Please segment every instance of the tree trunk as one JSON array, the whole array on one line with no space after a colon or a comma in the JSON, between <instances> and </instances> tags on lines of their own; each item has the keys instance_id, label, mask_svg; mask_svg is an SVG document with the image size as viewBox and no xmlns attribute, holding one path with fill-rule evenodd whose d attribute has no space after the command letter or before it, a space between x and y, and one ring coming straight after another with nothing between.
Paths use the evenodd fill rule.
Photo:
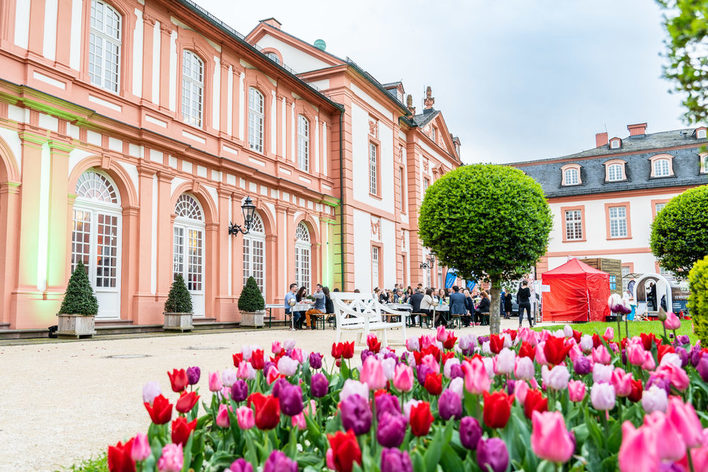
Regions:
<instances>
[{"instance_id":1,"label":"tree trunk","mask_svg":"<svg viewBox=\"0 0 708 472\"><path fill-rule=\"evenodd\" d=\"M490 334L500 334L500 304L501 282L493 279L491 282L490 299L491 306L490 307Z\"/></svg>"}]
</instances>

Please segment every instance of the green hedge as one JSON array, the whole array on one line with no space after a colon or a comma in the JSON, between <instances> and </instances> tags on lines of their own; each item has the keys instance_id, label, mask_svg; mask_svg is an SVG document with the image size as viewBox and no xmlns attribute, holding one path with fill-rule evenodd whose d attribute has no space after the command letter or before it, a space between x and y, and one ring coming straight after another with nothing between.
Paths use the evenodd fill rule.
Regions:
<instances>
[{"instance_id":1,"label":"green hedge","mask_svg":"<svg viewBox=\"0 0 708 472\"><path fill-rule=\"evenodd\" d=\"M181 274L177 274L170 290L164 309L166 313L192 313L192 305L191 296Z\"/></svg>"},{"instance_id":2,"label":"green hedge","mask_svg":"<svg viewBox=\"0 0 708 472\"><path fill-rule=\"evenodd\" d=\"M694 332L701 342L701 346L708 346L708 256L695 263L689 274L689 280L690 294L687 306L693 321Z\"/></svg>"},{"instance_id":3,"label":"green hedge","mask_svg":"<svg viewBox=\"0 0 708 472\"><path fill-rule=\"evenodd\" d=\"M265 306L265 302L256 282L253 277L249 277L246 284L239 297L238 304L239 310L243 312L254 312L264 310Z\"/></svg>"},{"instance_id":4,"label":"green hedge","mask_svg":"<svg viewBox=\"0 0 708 472\"><path fill-rule=\"evenodd\" d=\"M83 263L79 261L69 281L62 304L58 314L78 314L88 316L95 316L98 311L98 304L97 299L94 294L87 275L87 270Z\"/></svg>"}]
</instances>

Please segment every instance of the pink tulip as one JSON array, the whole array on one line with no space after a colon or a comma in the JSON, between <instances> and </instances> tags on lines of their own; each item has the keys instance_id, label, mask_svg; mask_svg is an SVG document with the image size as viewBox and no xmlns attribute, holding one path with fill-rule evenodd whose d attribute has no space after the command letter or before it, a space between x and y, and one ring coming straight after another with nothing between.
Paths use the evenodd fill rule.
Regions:
<instances>
[{"instance_id":1,"label":"pink tulip","mask_svg":"<svg viewBox=\"0 0 708 472\"><path fill-rule=\"evenodd\" d=\"M430 335L424 335L419 338L419 349L423 350L436 343L436 339L434 336Z\"/></svg>"},{"instance_id":2,"label":"pink tulip","mask_svg":"<svg viewBox=\"0 0 708 472\"><path fill-rule=\"evenodd\" d=\"M516 359L514 373L516 378L519 379L529 380L534 377L535 373L535 369L533 361L527 357L517 357Z\"/></svg>"},{"instance_id":3,"label":"pink tulip","mask_svg":"<svg viewBox=\"0 0 708 472\"><path fill-rule=\"evenodd\" d=\"M479 395L486 391L488 391L491 383L491 380L487 372L484 362L478 358L473 358L472 360L463 362L462 367L464 374L465 386L466 390L475 395Z\"/></svg>"},{"instance_id":4,"label":"pink tulip","mask_svg":"<svg viewBox=\"0 0 708 472\"><path fill-rule=\"evenodd\" d=\"M571 458L575 448L575 443L566 427L563 415L559 412L546 412L540 413L534 410L532 418L532 429L531 442L532 448L535 454L542 459L561 464L566 462Z\"/></svg>"},{"instance_id":5,"label":"pink tulip","mask_svg":"<svg viewBox=\"0 0 708 472\"><path fill-rule=\"evenodd\" d=\"M644 351L644 361L640 367L644 370L651 371L655 369L656 368L656 364L653 355L650 353L652 352Z\"/></svg>"},{"instance_id":6,"label":"pink tulip","mask_svg":"<svg viewBox=\"0 0 708 472\"><path fill-rule=\"evenodd\" d=\"M342 402L350 396L354 395L358 395L364 398L368 398L369 394L369 386L365 383L363 383L353 379L347 379L344 384L339 394L340 402Z\"/></svg>"},{"instance_id":7,"label":"pink tulip","mask_svg":"<svg viewBox=\"0 0 708 472\"><path fill-rule=\"evenodd\" d=\"M566 389L568 385L570 374L567 367L563 365L558 365L552 368L548 374L546 382L548 388L558 391Z\"/></svg>"},{"instance_id":8,"label":"pink tulip","mask_svg":"<svg viewBox=\"0 0 708 472\"><path fill-rule=\"evenodd\" d=\"M299 365L298 361L287 356L283 356L278 360L277 367L279 372L286 376L290 376L294 375L297 371Z\"/></svg>"},{"instance_id":9,"label":"pink tulip","mask_svg":"<svg viewBox=\"0 0 708 472\"><path fill-rule=\"evenodd\" d=\"M328 447L326 454L326 464L328 469L332 470L336 470L336 466L334 460L334 454L332 449Z\"/></svg>"},{"instance_id":10,"label":"pink tulip","mask_svg":"<svg viewBox=\"0 0 708 472\"><path fill-rule=\"evenodd\" d=\"M292 417L291 418L292 426L298 428L299 430L303 430L307 428L305 417L303 412L300 412L300 413Z\"/></svg>"},{"instance_id":11,"label":"pink tulip","mask_svg":"<svg viewBox=\"0 0 708 472\"><path fill-rule=\"evenodd\" d=\"M609 352L605 346L601 344L597 347L593 349L592 354L593 361L597 363L606 364L610 364L611 360L611 356Z\"/></svg>"},{"instance_id":12,"label":"pink tulip","mask_svg":"<svg viewBox=\"0 0 708 472\"><path fill-rule=\"evenodd\" d=\"M315 401L311 398L310 402L305 404L305 407L304 412L305 416L310 416L315 415L316 411L316 405Z\"/></svg>"},{"instance_id":13,"label":"pink tulip","mask_svg":"<svg viewBox=\"0 0 708 472\"><path fill-rule=\"evenodd\" d=\"M282 353L283 348L280 342L278 341L273 341L271 350L273 354L279 354L281 351Z\"/></svg>"},{"instance_id":14,"label":"pink tulip","mask_svg":"<svg viewBox=\"0 0 708 472\"><path fill-rule=\"evenodd\" d=\"M223 387L220 376L219 371L212 373L209 374L209 390L212 392L217 392L221 391Z\"/></svg>"},{"instance_id":15,"label":"pink tulip","mask_svg":"<svg viewBox=\"0 0 708 472\"><path fill-rule=\"evenodd\" d=\"M533 346L537 346L538 342L537 332L527 327L523 327L518 331L518 335L520 336L522 341L527 343Z\"/></svg>"},{"instance_id":16,"label":"pink tulip","mask_svg":"<svg viewBox=\"0 0 708 472\"><path fill-rule=\"evenodd\" d=\"M220 404L216 419L216 423L219 427L224 428L228 428L230 425L229 410L230 412L231 408L224 404Z\"/></svg>"},{"instance_id":17,"label":"pink tulip","mask_svg":"<svg viewBox=\"0 0 708 472\"><path fill-rule=\"evenodd\" d=\"M548 363L547 362L544 351L545 342L542 342L537 345L535 353L535 362L540 365L544 365Z\"/></svg>"},{"instance_id":18,"label":"pink tulip","mask_svg":"<svg viewBox=\"0 0 708 472\"><path fill-rule=\"evenodd\" d=\"M447 340L449 336L449 332L447 332L445 326L441 325L437 327L437 337L436 335L437 340L443 343Z\"/></svg>"},{"instance_id":19,"label":"pink tulip","mask_svg":"<svg viewBox=\"0 0 708 472\"><path fill-rule=\"evenodd\" d=\"M680 320L675 313L671 312L669 312L668 311L666 320L664 322L665 328L671 330L675 330L679 329L681 325L681 321Z\"/></svg>"},{"instance_id":20,"label":"pink tulip","mask_svg":"<svg viewBox=\"0 0 708 472\"><path fill-rule=\"evenodd\" d=\"M616 401L616 397L613 385L604 382L602 383L595 383L592 387L590 392L591 402L594 408L601 411L608 411L614 408Z\"/></svg>"},{"instance_id":21,"label":"pink tulip","mask_svg":"<svg viewBox=\"0 0 708 472\"><path fill-rule=\"evenodd\" d=\"M579 357L583 356L583 353L581 349L578 344L573 342L570 350L568 354L569 358L573 362ZM571 338L569 341L573 341L575 340Z\"/></svg>"},{"instance_id":22,"label":"pink tulip","mask_svg":"<svg viewBox=\"0 0 708 472\"><path fill-rule=\"evenodd\" d=\"M495 358L495 363L494 367L495 373L504 375L505 374L509 374L514 371L515 359L515 353L509 349L505 347L501 351Z\"/></svg>"},{"instance_id":23,"label":"pink tulip","mask_svg":"<svg viewBox=\"0 0 708 472\"><path fill-rule=\"evenodd\" d=\"M266 374L266 378L267 382L269 385L279 378L280 374L276 366L270 366L267 373Z\"/></svg>"},{"instance_id":24,"label":"pink tulip","mask_svg":"<svg viewBox=\"0 0 708 472\"><path fill-rule=\"evenodd\" d=\"M615 335L613 327L609 326L608 326L605 331L604 336L607 340L613 340Z\"/></svg>"},{"instance_id":25,"label":"pink tulip","mask_svg":"<svg viewBox=\"0 0 708 472\"><path fill-rule=\"evenodd\" d=\"M657 440L655 431L645 427L635 428L630 421L625 421L622 426L622 442L620 447L618 459L620 472L633 472L637 471L650 472L659 472L660 461L656 447Z\"/></svg>"},{"instance_id":26,"label":"pink tulip","mask_svg":"<svg viewBox=\"0 0 708 472\"><path fill-rule=\"evenodd\" d=\"M668 405L668 397L665 389L652 384L651 387L643 391L641 403L645 411L645 415L657 411L665 412Z\"/></svg>"},{"instance_id":27,"label":"pink tulip","mask_svg":"<svg viewBox=\"0 0 708 472\"><path fill-rule=\"evenodd\" d=\"M703 429L703 441L701 446L690 449L693 466L695 471L704 471L708 470L708 428ZM684 456L680 462L681 466L683 466L683 470L689 470L688 457Z\"/></svg>"},{"instance_id":28,"label":"pink tulip","mask_svg":"<svg viewBox=\"0 0 708 472\"><path fill-rule=\"evenodd\" d=\"M596 383L605 382L610 382L613 370L614 370L613 366L596 363L593 367L592 373L593 377L593 381Z\"/></svg>"},{"instance_id":29,"label":"pink tulip","mask_svg":"<svg viewBox=\"0 0 708 472\"><path fill-rule=\"evenodd\" d=\"M519 404L524 405L526 396L529 390L529 385L523 380L517 380L515 383L514 393L515 397L519 403Z\"/></svg>"},{"instance_id":30,"label":"pink tulip","mask_svg":"<svg viewBox=\"0 0 708 472\"><path fill-rule=\"evenodd\" d=\"M667 439L657 441L656 449L660 459L673 462L681 459L686 454L686 446L681 436L674 425L664 413L658 411L645 416L644 421L644 426L653 429L657 437Z\"/></svg>"},{"instance_id":31,"label":"pink tulip","mask_svg":"<svg viewBox=\"0 0 708 472\"><path fill-rule=\"evenodd\" d=\"M573 402L580 402L585 398L586 387L585 383L579 380L571 380L568 384L569 399Z\"/></svg>"},{"instance_id":32,"label":"pink tulip","mask_svg":"<svg viewBox=\"0 0 708 472\"><path fill-rule=\"evenodd\" d=\"M393 382L394 387L398 390L404 392L410 391L413 387L414 378L412 368L402 363L399 363L395 368Z\"/></svg>"},{"instance_id":33,"label":"pink tulip","mask_svg":"<svg viewBox=\"0 0 708 472\"><path fill-rule=\"evenodd\" d=\"M301 364L304 362L304 357L301 349L299 348L295 348L291 350L290 356L291 358L297 361Z\"/></svg>"},{"instance_id":34,"label":"pink tulip","mask_svg":"<svg viewBox=\"0 0 708 472\"><path fill-rule=\"evenodd\" d=\"M256 375L255 369L252 366L250 362L246 361L241 361L237 369L237 377L240 379L251 380L255 379Z\"/></svg>"},{"instance_id":35,"label":"pink tulip","mask_svg":"<svg viewBox=\"0 0 708 472\"><path fill-rule=\"evenodd\" d=\"M687 373L680 367L678 367L674 364L669 363L660 366L655 372L654 375L668 380L671 384L673 386L680 391L683 391L687 389L690 383Z\"/></svg>"},{"instance_id":36,"label":"pink tulip","mask_svg":"<svg viewBox=\"0 0 708 472\"><path fill-rule=\"evenodd\" d=\"M418 338L412 337L411 338L407 338L405 343L406 345L406 349L411 352L418 351L420 347Z\"/></svg>"},{"instance_id":37,"label":"pink tulip","mask_svg":"<svg viewBox=\"0 0 708 472\"><path fill-rule=\"evenodd\" d=\"M581 336L580 345L581 348L584 353L590 353L593 347L594 343L592 337L592 336L586 334L586 335Z\"/></svg>"},{"instance_id":38,"label":"pink tulip","mask_svg":"<svg viewBox=\"0 0 708 472\"><path fill-rule=\"evenodd\" d=\"M634 343L631 343L627 346L626 351L627 359L630 364L637 366L641 366L645 361L645 357L644 355L645 351L642 345Z\"/></svg>"},{"instance_id":39,"label":"pink tulip","mask_svg":"<svg viewBox=\"0 0 708 472\"><path fill-rule=\"evenodd\" d=\"M452 367L455 365L460 365L460 363L459 359L455 358L451 358L444 362L443 371L445 377L449 379L451 378L452 372Z\"/></svg>"},{"instance_id":40,"label":"pink tulip","mask_svg":"<svg viewBox=\"0 0 708 472\"><path fill-rule=\"evenodd\" d=\"M439 364L436 359L432 354L428 354L423 357L421 361L421 365L424 365L428 367L433 373L437 373L440 372L440 368Z\"/></svg>"},{"instance_id":41,"label":"pink tulip","mask_svg":"<svg viewBox=\"0 0 708 472\"><path fill-rule=\"evenodd\" d=\"M255 424L254 414L252 409L246 406L242 406L236 409L236 413L238 424L241 429L245 430L253 428Z\"/></svg>"},{"instance_id":42,"label":"pink tulip","mask_svg":"<svg viewBox=\"0 0 708 472\"><path fill-rule=\"evenodd\" d=\"M688 448L696 447L701 444L703 430L700 422L692 405L688 403L684 403L681 398L672 396L669 400L667 411L667 416L669 420L674 426Z\"/></svg>"},{"instance_id":43,"label":"pink tulip","mask_svg":"<svg viewBox=\"0 0 708 472\"><path fill-rule=\"evenodd\" d=\"M295 348L296 342L294 339L286 339L283 343L283 349L287 351L289 351Z\"/></svg>"},{"instance_id":44,"label":"pink tulip","mask_svg":"<svg viewBox=\"0 0 708 472\"><path fill-rule=\"evenodd\" d=\"M626 373L622 368L616 368L612 373L610 380L610 383L614 386L617 397L624 397L629 396L632 390L632 386L631 382L632 378L632 373Z\"/></svg>"},{"instance_id":45,"label":"pink tulip","mask_svg":"<svg viewBox=\"0 0 708 472\"><path fill-rule=\"evenodd\" d=\"M384 388L386 385L387 381L381 361L373 356L369 356L364 363L360 372L360 380L368 385L370 390L378 390Z\"/></svg>"},{"instance_id":46,"label":"pink tulip","mask_svg":"<svg viewBox=\"0 0 708 472\"><path fill-rule=\"evenodd\" d=\"M158 462L158 468L159 472L179 472L182 470L184 461L182 445L177 445L169 443L163 447L161 456Z\"/></svg>"},{"instance_id":47,"label":"pink tulip","mask_svg":"<svg viewBox=\"0 0 708 472\"><path fill-rule=\"evenodd\" d=\"M151 454L151 449L147 437L146 433L138 433L135 438L133 443L131 452L131 456L134 461L142 461L147 459Z\"/></svg>"}]
</instances>

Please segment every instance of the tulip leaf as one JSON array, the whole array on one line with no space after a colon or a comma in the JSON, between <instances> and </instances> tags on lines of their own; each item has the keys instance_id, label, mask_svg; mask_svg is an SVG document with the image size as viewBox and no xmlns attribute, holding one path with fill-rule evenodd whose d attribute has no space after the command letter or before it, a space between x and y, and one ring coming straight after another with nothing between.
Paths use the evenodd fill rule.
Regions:
<instances>
[{"instance_id":1,"label":"tulip leaf","mask_svg":"<svg viewBox=\"0 0 708 472\"><path fill-rule=\"evenodd\" d=\"M190 434L189 438L183 449L183 465L182 472L187 472L191 469L192 455L192 450L194 434Z\"/></svg>"},{"instance_id":2,"label":"tulip leaf","mask_svg":"<svg viewBox=\"0 0 708 472\"><path fill-rule=\"evenodd\" d=\"M410 454L411 460L413 466L414 472L426 472L426 468L425 463L423 457L420 452L416 449Z\"/></svg>"},{"instance_id":3,"label":"tulip leaf","mask_svg":"<svg viewBox=\"0 0 708 472\"><path fill-rule=\"evenodd\" d=\"M443 433L442 429L438 429L435 433L431 442L424 455L425 465L425 470L429 472L433 472L437 470L437 465L440 461L444 442Z\"/></svg>"},{"instance_id":4,"label":"tulip leaf","mask_svg":"<svg viewBox=\"0 0 708 472\"><path fill-rule=\"evenodd\" d=\"M443 453L441 457L440 463L444 471L462 471L464 467L463 463L459 456L448 443L443 449Z\"/></svg>"}]
</instances>

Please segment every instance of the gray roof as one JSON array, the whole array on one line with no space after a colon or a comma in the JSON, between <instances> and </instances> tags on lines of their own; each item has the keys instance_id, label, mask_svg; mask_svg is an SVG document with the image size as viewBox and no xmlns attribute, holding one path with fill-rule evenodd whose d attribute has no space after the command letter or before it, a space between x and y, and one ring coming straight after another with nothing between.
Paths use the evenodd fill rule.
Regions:
<instances>
[{"instance_id":1,"label":"gray roof","mask_svg":"<svg viewBox=\"0 0 708 472\"><path fill-rule=\"evenodd\" d=\"M418 114L412 117L412 119L418 127L422 127L431 121L436 116L440 113L439 110L431 109L424 110L423 114Z\"/></svg>"},{"instance_id":2,"label":"gray roof","mask_svg":"<svg viewBox=\"0 0 708 472\"><path fill-rule=\"evenodd\" d=\"M701 148L708 144L708 139L696 139L692 129L684 129L649 134L642 136L624 138L620 149L610 149L604 146L556 158L509 164L519 168L539 182L548 198L585 195L599 193L656 188L703 185L708 184L708 174L700 174L700 158ZM673 156L673 175L669 177L652 178L650 157L659 154L669 154ZM617 182L605 182L605 163L614 159L621 159L625 161L626 180ZM562 186L561 167L575 162L581 166L581 185Z\"/></svg>"}]
</instances>

